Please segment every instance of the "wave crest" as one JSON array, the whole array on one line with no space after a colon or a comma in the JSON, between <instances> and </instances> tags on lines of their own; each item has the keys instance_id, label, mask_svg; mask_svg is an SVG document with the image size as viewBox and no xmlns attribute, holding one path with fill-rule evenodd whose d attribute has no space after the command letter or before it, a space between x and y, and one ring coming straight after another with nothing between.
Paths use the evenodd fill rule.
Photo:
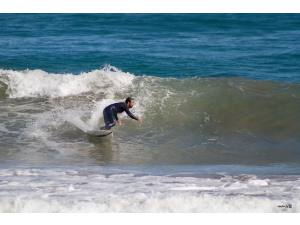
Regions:
<instances>
[{"instance_id":1,"label":"wave crest","mask_svg":"<svg viewBox=\"0 0 300 225\"><path fill-rule=\"evenodd\" d=\"M131 84L135 76L129 73L123 72L112 66L108 65L104 67L104 68L87 72L81 73L77 75L71 74L59 74L49 73L42 70L25 70L21 71L9 70L0 70L0 81L8 87L1 90L6 89L6 94L11 98L34 97L62 97L76 95L89 92L96 93L105 93L106 95L113 94L113 89L121 89Z\"/></svg>"}]
</instances>

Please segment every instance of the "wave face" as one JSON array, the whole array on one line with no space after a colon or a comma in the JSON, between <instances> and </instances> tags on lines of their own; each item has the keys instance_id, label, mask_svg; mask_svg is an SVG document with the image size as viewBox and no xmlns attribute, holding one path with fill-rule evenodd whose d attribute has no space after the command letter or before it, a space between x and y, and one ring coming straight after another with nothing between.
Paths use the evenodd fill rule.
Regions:
<instances>
[{"instance_id":1,"label":"wave face","mask_svg":"<svg viewBox=\"0 0 300 225\"><path fill-rule=\"evenodd\" d=\"M8 135L1 137L6 144L8 139L13 142L13 137L8 137L11 132L21 133L18 140L33 151L43 148L54 149L62 154L69 152L58 149L79 149L85 146L92 152L97 148L111 148L117 151L122 150L117 156L111 153L107 156L103 153L99 158L100 162L133 163L145 163L216 164L221 163L238 164L300 163L300 125L299 121L300 107L300 85L296 83L281 83L269 81L252 80L241 78L199 78L195 77L182 79L139 76L123 72L112 66L106 66L101 69L76 75L72 74L54 74L39 70L14 71L10 70L0 70L0 90L2 105L2 115L10 115L7 121L2 125L2 132ZM87 125L94 128L98 127L102 122L102 110L107 104L117 101L122 101L128 96L134 96L136 101L135 113L144 118L144 123L139 125L123 116L126 125L115 129L115 136L112 146L108 147L90 140L74 126L80 127L79 121L83 121ZM21 160L33 160L30 156L25 153ZM42 154L37 153L35 161L42 160ZM75 159L78 155L73 154L71 158Z\"/></svg>"}]
</instances>

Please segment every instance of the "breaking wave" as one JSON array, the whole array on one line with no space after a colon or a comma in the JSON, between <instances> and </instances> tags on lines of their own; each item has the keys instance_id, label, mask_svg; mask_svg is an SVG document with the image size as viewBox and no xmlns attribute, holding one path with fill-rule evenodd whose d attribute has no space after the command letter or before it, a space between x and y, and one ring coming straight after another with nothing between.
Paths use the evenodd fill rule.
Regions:
<instances>
[{"instance_id":1,"label":"breaking wave","mask_svg":"<svg viewBox=\"0 0 300 225\"><path fill-rule=\"evenodd\" d=\"M69 132L70 127L65 125L66 120L83 130L87 129L86 126L96 128L101 124L102 111L105 106L111 102L124 100L128 96L133 96L136 100L135 113L144 118L144 125L136 127L131 122L117 131L125 145L138 146L142 143L144 150L148 148L155 152L156 158L152 155L150 158L158 163L166 161L173 163L256 163L299 162L300 132L300 85L296 83L280 83L271 81L253 80L241 78L204 78L194 77L182 79L147 76L138 76L124 72L112 66L105 66L104 68L80 74L54 74L39 70L14 71L10 70L0 70L0 94L2 98L15 99L29 99L47 101L50 108L36 115L34 126L27 128L27 132L41 133L45 135L43 139L49 141L51 136L60 137ZM131 135L135 137L134 141L130 139Z\"/></svg>"}]
</instances>

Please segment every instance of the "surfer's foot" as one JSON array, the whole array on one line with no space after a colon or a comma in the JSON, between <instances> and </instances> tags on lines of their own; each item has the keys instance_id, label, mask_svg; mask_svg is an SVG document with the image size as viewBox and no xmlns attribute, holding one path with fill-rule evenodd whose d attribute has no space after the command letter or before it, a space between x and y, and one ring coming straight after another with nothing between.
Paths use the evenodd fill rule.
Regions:
<instances>
[{"instance_id":1,"label":"surfer's foot","mask_svg":"<svg viewBox=\"0 0 300 225\"><path fill-rule=\"evenodd\" d=\"M108 127L102 126L104 127L100 127L100 130L110 130L110 128Z\"/></svg>"}]
</instances>

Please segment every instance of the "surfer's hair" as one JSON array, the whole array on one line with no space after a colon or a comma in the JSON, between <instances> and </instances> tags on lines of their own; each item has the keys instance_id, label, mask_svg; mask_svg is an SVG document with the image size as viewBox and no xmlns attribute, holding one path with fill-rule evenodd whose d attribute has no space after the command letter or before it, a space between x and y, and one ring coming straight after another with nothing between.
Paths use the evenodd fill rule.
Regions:
<instances>
[{"instance_id":1,"label":"surfer's hair","mask_svg":"<svg viewBox=\"0 0 300 225\"><path fill-rule=\"evenodd\" d=\"M125 101L126 105L127 104L133 100L135 100L131 97L127 97Z\"/></svg>"}]
</instances>

